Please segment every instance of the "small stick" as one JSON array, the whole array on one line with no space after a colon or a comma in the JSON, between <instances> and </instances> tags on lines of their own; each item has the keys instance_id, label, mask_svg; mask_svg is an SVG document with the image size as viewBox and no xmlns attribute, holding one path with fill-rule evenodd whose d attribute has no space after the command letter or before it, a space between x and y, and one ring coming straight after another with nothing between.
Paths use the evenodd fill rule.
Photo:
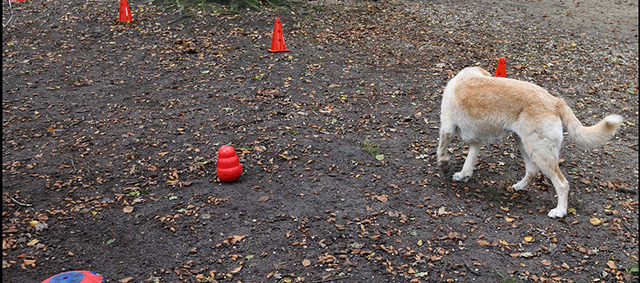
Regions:
<instances>
[{"instance_id":1,"label":"small stick","mask_svg":"<svg viewBox=\"0 0 640 283\"><path fill-rule=\"evenodd\" d=\"M10 196L10 199L19 205L29 207L33 205L31 204L23 203Z\"/></svg>"},{"instance_id":2,"label":"small stick","mask_svg":"<svg viewBox=\"0 0 640 283\"><path fill-rule=\"evenodd\" d=\"M637 191L629 189L621 188L616 188L615 190L619 192L631 194L635 195L637 192Z\"/></svg>"}]
</instances>

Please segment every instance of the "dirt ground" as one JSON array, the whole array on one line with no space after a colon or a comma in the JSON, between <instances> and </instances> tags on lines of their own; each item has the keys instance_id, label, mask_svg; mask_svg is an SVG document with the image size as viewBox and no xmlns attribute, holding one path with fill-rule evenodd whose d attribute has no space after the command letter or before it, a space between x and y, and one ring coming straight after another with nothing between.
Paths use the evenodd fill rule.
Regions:
<instances>
[{"instance_id":1,"label":"dirt ground","mask_svg":"<svg viewBox=\"0 0 640 283\"><path fill-rule=\"evenodd\" d=\"M155 6L147 1L129 1L134 22L117 23L119 1L71 1L29 0L14 3L12 20L7 1L3 2L2 75L2 282L38 282L66 270L89 270L102 274L107 282L631 282L638 278L638 1L569 1L312 1L285 8L233 14L218 10L179 10L174 6ZM626 120L614 138L603 147L588 151L575 148L572 139L564 140L561 168L570 183L569 214L561 220L545 216L556 204L553 187L540 175L527 192L515 193L509 186L524 176L524 163L509 136L484 145L473 178L467 183L456 183L441 175L435 163L441 93L447 81L463 67L477 65L494 72L498 57L506 57L508 77L533 82L564 98L584 124L592 125L611 112L623 115ZM216 177L217 149L226 144L236 147L244 171L238 182L222 183ZM291 52L269 53L275 17L281 19L285 43ZM460 167L466 153L466 144L456 139L451 149Z\"/></svg>"}]
</instances>

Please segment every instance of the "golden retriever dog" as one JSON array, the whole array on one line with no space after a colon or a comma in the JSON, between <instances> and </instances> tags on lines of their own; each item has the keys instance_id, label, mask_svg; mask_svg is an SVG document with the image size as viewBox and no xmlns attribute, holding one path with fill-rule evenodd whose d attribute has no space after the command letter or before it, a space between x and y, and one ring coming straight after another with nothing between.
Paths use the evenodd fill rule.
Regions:
<instances>
[{"instance_id":1,"label":"golden retriever dog","mask_svg":"<svg viewBox=\"0 0 640 283\"><path fill-rule=\"evenodd\" d=\"M461 171L452 175L455 182L466 182L472 175L482 143L512 132L524 160L526 171L524 178L512 186L517 191L524 190L540 171L551 181L558 197L557 207L551 210L547 215L552 218L560 218L566 216L568 205L569 184L561 172L558 164L564 128L577 145L584 148L594 148L602 145L612 138L623 119L621 115L609 115L593 126L587 127L583 126L563 99L553 96L543 88L531 83L507 78L493 77L485 70L479 67L470 67L464 69L449 81L444 91L441 105L439 145L437 149L437 160L439 168L446 173L451 169L448 147L455 134L469 144L469 151Z\"/></svg>"}]
</instances>

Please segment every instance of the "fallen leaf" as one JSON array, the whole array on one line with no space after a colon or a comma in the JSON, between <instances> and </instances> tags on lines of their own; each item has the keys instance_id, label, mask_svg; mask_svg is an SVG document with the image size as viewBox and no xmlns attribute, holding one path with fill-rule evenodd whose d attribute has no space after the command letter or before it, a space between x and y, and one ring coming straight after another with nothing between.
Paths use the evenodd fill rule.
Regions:
<instances>
[{"instance_id":1,"label":"fallen leaf","mask_svg":"<svg viewBox=\"0 0 640 283\"><path fill-rule=\"evenodd\" d=\"M125 206L123 209L124 213L129 213L133 212L134 208L133 206Z\"/></svg>"},{"instance_id":2,"label":"fallen leaf","mask_svg":"<svg viewBox=\"0 0 640 283\"><path fill-rule=\"evenodd\" d=\"M477 243L482 246L488 246L489 244L487 241L483 240L478 240Z\"/></svg>"},{"instance_id":3,"label":"fallen leaf","mask_svg":"<svg viewBox=\"0 0 640 283\"><path fill-rule=\"evenodd\" d=\"M260 202L265 202L270 199L270 197L265 195L265 196L260 197L257 201Z\"/></svg>"},{"instance_id":4,"label":"fallen leaf","mask_svg":"<svg viewBox=\"0 0 640 283\"><path fill-rule=\"evenodd\" d=\"M242 266L239 266L230 271L230 273L234 274L240 272L242 268Z\"/></svg>"},{"instance_id":5,"label":"fallen leaf","mask_svg":"<svg viewBox=\"0 0 640 283\"><path fill-rule=\"evenodd\" d=\"M305 258L302 262L302 265L306 267L310 265L311 264L310 260L306 259Z\"/></svg>"},{"instance_id":6,"label":"fallen leaf","mask_svg":"<svg viewBox=\"0 0 640 283\"><path fill-rule=\"evenodd\" d=\"M388 195L384 194L379 196L376 196L372 197L374 198L381 202L387 202L388 200Z\"/></svg>"},{"instance_id":7,"label":"fallen leaf","mask_svg":"<svg viewBox=\"0 0 640 283\"><path fill-rule=\"evenodd\" d=\"M520 255L520 257L529 258L533 257L535 255L531 252L522 252L524 253L520 253L519 257Z\"/></svg>"},{"instance_id":8,"label":"fallen leaf","mask_svg":"<svg viewBox=\"0 0 640 283\"><path fill-rule=\"evenodd\" d=\"M233 235L229 241L233 244L234 244L243 240L246 237L243 235Z\"/></svg>"},{"instance_id":9,"label":"fallen leaf","mask_svg":"<svg viewBox=\"0 0 640 283\"><path fill-rule=\"evenodd\" d=\"M24 259L24 264L27 265L31 265L36 263L36 260L34 259L32 260L28 259Z\"/></svg>"},{"instance_id":10,"label":"fallen leaf","mask_svg":"<svg viewBox=\"0 0 640 283\"><path fill-rule=\"evenodd\" d=\"M552 264L549 260L545 259L541 261L542 264L546 266L550 266Z\"/></svg>"},{"instance_id":11,"label":"fallen leaf","mask_svg":"<svg viewBox=\"0 0 640 283\"><path fill-rule=\"evenodd\" d=\"M617 268L615 262L611 260L609 260L608 262L607 260L607 265L609 268L613 270L617 270Z\"/></svg>"},{"instance_id":12,"label":"fallen leaf","mask_svg":"<svg viewBox=\"0 0 640 283\"><path fill-rule=\"evenodd\" d=\"M527 242L531 242L533 239L533 237L529 236L528 236L523 239Z\"/></svg>"},{"instance_id":13,"label":"fallen leaf","mask_svg":"<svg viewBox=\"0 0 640 283\"><path fill-rule=\"evenodd\" d=\"M601 220L595 217L591 217L590 219L590 223L594 225L595 226L597 226L601 224Z\"/></svg>"},{"instance_id":14,"label":"fallen leaf","mask_svg":"<svg viewBox=\"0 0 640 283\"><path fill-rule=\"evenodd\" d=\"M129 277L125 278L118 280L119 282L123 283L127 283L133 280L133 277Z\"/></svg>"}]
</instances>

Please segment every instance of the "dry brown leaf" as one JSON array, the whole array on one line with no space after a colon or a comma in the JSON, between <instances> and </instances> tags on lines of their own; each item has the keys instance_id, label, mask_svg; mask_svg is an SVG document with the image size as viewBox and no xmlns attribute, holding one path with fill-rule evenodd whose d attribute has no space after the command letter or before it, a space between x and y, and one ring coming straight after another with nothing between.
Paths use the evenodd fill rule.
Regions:
<instances>
[{"instance_id":1,"label":"dry brown leaf","mask_svg":"<svg viewBox=\"0 0 640 283\"><path fill-rule=\"evenodd\" d=\"M617 270L617 268L615 262L611 260L609 260L608 262L607 260L607 265L609 268L613 270Z\"/></svg>"},{"instance_id":2,"label":"dry brown leaf","mask_svg":"<svg viewBox=\"0 0 640 283\"><path fill-rule=\"evenodd\" d=\"M125 206L123 209L124 213L129 213L133 212L134 208L133 206Z\"/></svg>"},{"instance_id":3,"label":"dry brown leaf","mask_svg":"<svg viewBox=\"0 0 640 283\"><path fill-rule=\"evenodd\" d=\"M542 264L546 266L548 266L552 264L549 260L545 259L541 261Z\"/></svg>"},{"instance_id":4,"label":"dry brown leaf","mask_svg":"<svg viewBox=\"0 0 640 283\"><path fill-rule=\"evenodd\" d=\"M242 266L239 266L230 271L230 273L234 274L240 272L242 268Z\"/></svg>"},{"instance_id":5,"label":"dry brown leaf","mask_svg":"<svg viewBox=\"0 0 640 283\"><path fill-rule=\"evenodd\" d=\"M125 278L118 280L119 282L123 283L127 283L133 280L133 277L129 277Z\"/></svg>"},{"instance_id":6,"label":"dry brown leaf","mask_svg":"<svg viewBox=\"0 0 640 283\"><path fill-rule=\"evenodd\" d=\"M311 261L307 259L305 259L302 261L302 265L306 267L310 265L311 263Z\"/></svg>"},{"instance_id":7,"label":"dry brown leaf","mask_svg":"<svg viewBox=\"0 0 640 283\"><path fill-rule=\"evenodd\" d=\"M387 202L388 200L388 195L384 194L379 196L374 196L372 197L381 202Z\"/></svg>"},{"instance_id":8,"label":"dry brown leaf","mask_svg":"<svg viewBox=\"0 0 640 283\"><path fill-rule=\"evenodd\" d=\"M265 195L265 196L260 197L257 201L260 202L265 202L270 199L270 197Z\"/></svg>"},{"instance_id":9,"label":"dry brown leaf","mask_svg":"<svg viewBox=\"0 0 640 283\"><path fill-rule=\"evenodd\" d=\"M243 235L233 235L231 239L230 240L231 243L234 244L243 240L246 237Z\"/></svg>"}]
</instances>

